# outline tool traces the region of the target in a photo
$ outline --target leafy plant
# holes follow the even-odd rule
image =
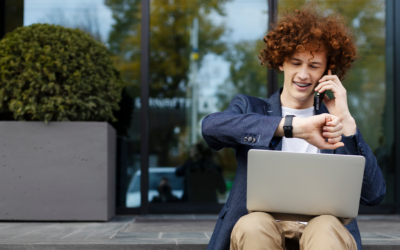
[[[112,111],[119,109],[118,104],[121,98],[121,93],[123,82],[119,72],[113,65],[109,52],[105,45],[98,42],[79,29],[72,29],[54,25],[44,24],[36,24],[26,27],[21,27],[8,34],[0,42],[0,113],[12,115],[14,120],[57,121],[116,121]]]

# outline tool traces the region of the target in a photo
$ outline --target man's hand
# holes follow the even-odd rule
[[[303,139],[309,143],[315,146],[320,149],[329,149],[333,150],[339,147],[343,147],[344,143],[340,142],[342,138],[342,130],[343,126],[339,118],[333,115],[327,114],[320,114],[322,115],[317,115],[306,118],[293,117],[292,125],[293,127],[293,137]],[[283,126],[285,118],[283,118],[274,135],[282,137],[284,136]]]
[[[339,147],[343,147],[344,143],[340,142],[342,138],[342,132],[343,126],[339,118],[333,115],[327,114],[323,114],[319,115],[313,116],[306,118],[301,118],[293,117],[293,135],[294,137],[303,139],[309,143],[320,149],[329,149],[333,150]]]
[[[323,100],[330,114],[332,114],[340,118],[343,125],[343,135],[349,136],[355,134],[356,130],[356,124],[354,119],[351,115],[348,108],[347,99],[347,94],[346,90],[339,79],[336,75],[332,75],[331,70],[329,70],[327,75],[323,76],[319,81],[319,85],[314,90],[321,93],[327,90],[331,90],[336,98],[330,99],[326,94]]]

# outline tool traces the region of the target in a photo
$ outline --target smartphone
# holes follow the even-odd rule
[[[316,110],[320,110],[320,106],[322,105],[322,102],[324,98],[325,94],[325,92],[319,93],[318,91],[316,94],[316,104],[315,108]]]
[[[315,110],[320,110],[320,108],[322,104],[325,94],[325,91],[321,93],[317,92],[316,93],[314,104],[315,106]],[[328,70],[324,72],[323,76],[327,75],[328,74]]]

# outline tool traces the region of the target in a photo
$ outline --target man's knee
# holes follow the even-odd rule
[[[308,224],[306,228],[310,229],[315,227],[316,228],[318,232],[323,233],[328,230],[328,231],[332,229],[332,228],[343,227],[341,222],[335,216],[329,215],[321,215],[311,220]]]
[[[284,248],[284,235],[282,227],[278,224],[272,216],[266,213],[262,212],[254,212],[240,218],[234,227],[231,236],[231,250],[242,249],[280,249]]]
[[[357,247],[355,242],[352,236],[348,231],[336,217],[329,215],[323,215],[315,218],[310,221],[306,227],[301,238],[300,243],[301,249],[356,249]]]
[[[241,217],[239,220],[236,224],[234,228],[234,232],[239,232],[247,234],[256,234],[261,232],[265,230],[278,230],[279,232],[279,226],[278,224],[272,216],[264,212],[254,212]]]

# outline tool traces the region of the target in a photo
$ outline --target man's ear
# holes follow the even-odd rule
[[[283,71],[283,66],[281,66],[283,65],[279,66],[280,71],[282,71],[283,73],[284,69]]]

